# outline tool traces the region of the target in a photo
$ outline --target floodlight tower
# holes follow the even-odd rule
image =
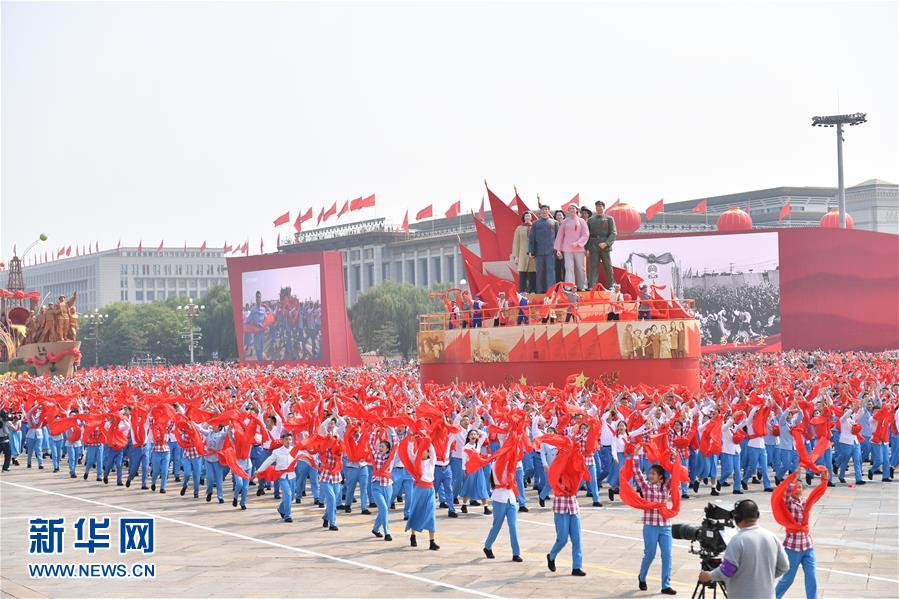
[[[866,113],[855,113],[841,115],[819,116],[812,117],[812,126],[821,127],[836,127],[837,131],[837,145],[838,179],[839,224],[840,228],[846,228],[846,206],[843,170],[842,145],[843,141],[842,133],[843,131],[843,125],[855,126],[866,122]]]

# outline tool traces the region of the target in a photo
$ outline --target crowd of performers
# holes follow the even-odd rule
[[[574,380],[564,388],[513,385],[509,388],[484,388],[478,385],[420,385],[414,368],[395,370],[296,368],[245,369],[214,366],[83,371],[71,378],[0,381],[3,422],[4,471],[13,463],[130,488],[174,494],[245,509],[248,501],[272,494],[279,519],[292,523],[292,507],[305,497],[321,508],[322,527],[337,532],[340,513],[351,513],[359,492],[358,510],[372,517],[372,535],[392,542],[388,512],[401,509],[412,547],[426,531],[429,549],[437,551],[437,513],[460,519],[478,509],[494,517],[482,549],[487,558],[494,559],[493,545],[505,524],[515,561],[521,561],[516,515],[539,506],[552,511],[557,535],[545,558],[551,572],[562,548],[571,543],[573,575],[584,576],[579,511],[604,500],[622,502],[642,512],[645,551],[637,579],[644,591],[649,567],[660,550],[662,591],[671,595],[671,522],[683,501],[699,494],[741,494],[755,484],[772,493],[773,515],[788,530],[784,543],[791,566],[777,590],[781,597],[802,563],[808,597],[815,596],[814,551],[808,525],[811,506],[836,481],[843,482],[851,462],[852,487],[874,479],[889,482],[899,461],[899,383],[896,358],[892,354],[789,353],[704,357],[701,389],[693,394],[684,388],[578,386]],[[807,500],[802,497],[805,485],[815,485]]]

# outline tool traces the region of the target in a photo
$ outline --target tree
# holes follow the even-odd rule
[[[397,349],[406,359],[415,354],[417,350],[418,317],[424,313],[443,310],[441,302],[429,297],[428,291],[409,284],[399,284],[392,282],[386,282],[361,295],[349,311],[350,322],[355,339],[363,351],[378,351],[391,334],[396,334]]]
[[[218,360],[236,360],[238,356],[230,292],[225,286],[216,286],[209,289],[203,300],[206,309],[201,312],[197,320],[197,324],[201,330],[202,338],[203,356],[210,359],[213,352],[218,352]]]

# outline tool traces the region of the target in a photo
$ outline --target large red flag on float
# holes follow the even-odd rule
[[[573,197],[569,201],[562,205],[562,210],[567,211],[570,205],[574,205],[579,207],[580,204],[579,193],[578,193]]]
[[[481,259],[488,262],[505,260],[499,249],[498,240],[495,231],[491,229],[484,223],[482,219],[475,217],[474,220],[476,231],[479,242]]]
[[[487,187],[487,183],[485,181],[494,224],[499,251],[501,254],[506,255],[510,254],[515,231],[520,223],[520,219],[518,215]]]

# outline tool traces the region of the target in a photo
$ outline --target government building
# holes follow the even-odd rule
[[[149,250],[144,248],[139,252],[137,247],[123,247],[118,249],[108,250],[31,265],[22,265],[25,289],[40,291],[43,302],[54,301],[60,295],[68,296],[77,291],[77,305],[80,312],[88,312],[116,302],[147,303],[174,297],[201,299],[212,286],[228,284],[223,248],[208,248],[201,252],[200,248]]]

